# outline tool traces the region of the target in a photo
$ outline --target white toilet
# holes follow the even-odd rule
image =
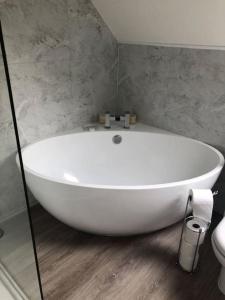
[[[221,292],[225,295],[225,216],[214,231],[212,235],[212,243],[213,249],[217,258],[221,265],[222,266],[220,274],[218,281],[218,285]]]

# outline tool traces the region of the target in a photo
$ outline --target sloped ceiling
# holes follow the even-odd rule
[[[193,46],[207,48],[225,48],[225,0],[91,0],[119,42],[123,43],[142,44],[161,44]]]

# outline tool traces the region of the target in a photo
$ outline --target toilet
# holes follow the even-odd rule
[[[212,244],[214,252],[216,256],[222,267],[221,268],[221,269],[218,281],[218,286],[221,292],[225,295],[225,216],[214,231],[212,235]]]

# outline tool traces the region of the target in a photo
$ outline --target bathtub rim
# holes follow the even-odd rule
[[[223,168],[225,161],[223,154],[218,150],[214,147],[208,144],[201,141],[180,135],[175,134],[168,132],[156,132],[137,130],[139,131],[133,130],[128,131],[126,130],[119,130],[115,130],[105,131],[93,131],[98,133],[102,132],[106,132],[114,134],[120,133],[121,135],[124,131],[126,133],[130,132],[147,133],[155,135],[175,136],[184,139],[197,143],[206,147],[212,150],[218,157],[219,161],[217,165],[210,171],[199,176],[194,177],[189,179],[166,183],[147,185],[139,185],[135,186],[129,185],[109,185],[91,184],[77,183],[62,179],[58,179],[51,176],[47,176],[35,171],[27,166],[23,160],[23,162],[25,171],[37,177],[48,181],[65,185],[78,187],[85,188],[99,189],[108,190],[142,190],[155,189],[155,190],[159,189],[172,188],[178,186],[187,185],[192,183],[201,181],[216,174],[221,172]],[[35,145],[39,143],[50,139],[59,138],[65,136],[80,134],[90,134],[94,132],[86,131],[79,131],[77,132],[72,132],[58,135],[39,140],[22,148],[21,150],[22,156],[24,151]],[[18,154],[16,154],[16,162],[19,166]]]

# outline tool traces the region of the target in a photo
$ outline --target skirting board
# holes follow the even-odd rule
[[[12,299],[19,300],[29,300],[28,298],[9,273],[3,264],[0,261],[0,281],[12,297]]]
[[[12,218],[19,214],[23,213],[26,209],[25,205],[24,207],[20,208],[21,209],[14,210],[9,213],[6,215],[1,216],[0,219],[0,224],[7,221]]]
[[[27,208],[25,205],[19,209],[14,210],[9,213],[6,215],[1,216],[0,219],[0,224],[16,216],[17,215],[22,213],[27,210]],[[38,204],[39,203],[35,200],[31,200],[30,203],[30,207],[32,207]]]

